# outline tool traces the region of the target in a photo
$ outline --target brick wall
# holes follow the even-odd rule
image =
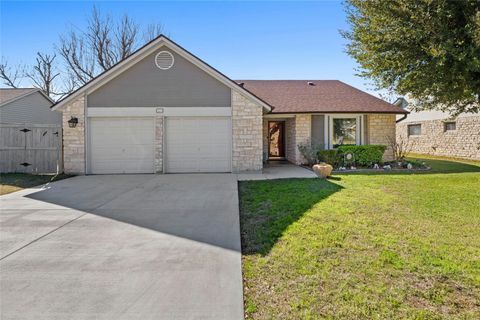
[[[263,141],[262,134],[263,128],[262,124],[263,120],[263,111],[261,106],[254,103],[244,97],[238,93],[232,90],[232,131],[233,135],[232,154],[232,171],[236,172],[245,171],[257,171],[262,169],[263,165]]]
[[[480,160],[480,116],[471,116],[467,117],[460,117],[456,119],[456,130],[444,131],[444,120],[431,120],[415,122],[401,122],[397,124],[397,140],[403,139],[409,143],[412,152],[434,155],[457,157]],[[408,137],[407,126],[410,124],[421,124],[421,135]]]
[[[395,139],[396,133],[396,115],[382,114],[372,114],[367,116],[366,137],[366,144],[375,144],[386,145],[387,148],[384,154],[384,160],[389,161],[393,160],[393,152],[389,144],[388,138]]]
[[[84,102],[84,97],[82,96],[67,105],[62,109],[63,143],[64,157],[64,172],[68,174],[83,175],[85,174],[85,125]],[[71,119],[72,116],[78,118],[78,125],[74,128],[70,128],[67,121]]]

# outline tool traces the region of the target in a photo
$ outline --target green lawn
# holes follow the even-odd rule
[[[465,161],[461,163],[444,159],[426,159],[433,170],[425,173],[359,174],[343,174],[326,181],[315,179],[287,179],[283,180],[240,182],[240,191],[245,307],[247,319],[480,319],[480,162]]]
[[[0,176],[0,195],[2,195],[17,191],[22,189],[44,184],[50,182],[63,179],[70,177],[71,176],[60,174],[62,175],[50,175],[46,174],[42,175],[38,175],[19,173],[2,173]]]

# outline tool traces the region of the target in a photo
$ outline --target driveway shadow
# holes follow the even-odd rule
[[[333,194],[343,189],[343,187],[327,180],[315,179],[283,179],[279,180],[259,181],[243,181],[239,183],[240,197],[240,217],[242,244],[242,254],[258,254],[265,255],[269,253],[271,249],[282,235],[288,226],[300,219],[306,212],[316,204],[326,199]],[[275,183],[275,190],[270,189],[273,183]],[[297,181],[302,181],[301,185]],[[286,198],[285,194],[289,194]]]
[[[221,174],[198,174],[196,175],[129,175],[76,177],[52,184],[46,189],[27,195],[27,198],[77,210],[147,229],[240,252],[237,181],[233,175]]]

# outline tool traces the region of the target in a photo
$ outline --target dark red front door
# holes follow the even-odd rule
[[[269,139],[269,158],[285,158],[285,134],[284,136],[285,128],[285,121],[268,121]]]

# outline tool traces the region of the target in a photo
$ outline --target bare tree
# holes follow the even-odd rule
[[[162,34],[164,31],[164,27],[162,24],[158,23],[152,23],[147,25],[143,33],[143,39],[146,44]]]
[[[13,88],[17,88],[19,86],[20,80],[20,79],[24,77],[24,67],[20,65],[11,66],[9,65],[7,60],[2,57],[2,61],[0,64],[0,78],[5,86]]]
[[[57,72],[55,64],[56,54],[51,55],[45,53],[37,52],[36,61],[31,70],[25,72],[25,76],[29,78],[33,82],[35,86],[41,89],[49,96],[57,94],[54,87],[54,81],[61,73]]]
[[[112,19],[109,15],[103,16],[94,5],[86,28],[82,30],[73,27],[60,37],[59,43],[55,48],[58,54],[62,58],[59,62],[56,54],[51,55],[38,52],[35,64],[25,72],[25,68],[20,66],[10,67],[6,61],[0,64],[0,78],[7,87],[18,87],[21,78],[26,77],[37,87],[42,88],[49,96],[61,97],[70,93],[80,86],[85,84],[102,72],[107,70],[130,55],[141,46],[143,41],[148,42],[162,33],[164,25],[158,24],[149,24],[143,29],[131,18],[126,14],[119,19]]]
[[[386,139],[389,145],[392,150],[395,161],[403,161],[408,154],[412,150],[413,146],[413,142],[412,144],[405,136],[401,135],[397,136],[399,137],[391,136],[386,136]]]
[[[88,25],[85,31],[77,31],[73,29],[66,35],[61,36],[60,40],[59,53],[63,57],[68,68],[73,71],[71,74],[76,82],[84,84],[93,78],[99,73],[109,69],[117,63],[132,54],[139,46],[139,25],[132,20],[128,15],[124,15],[121,19],[115,21],[109,16],[102,16],[99,12],[96,7],[93,7],[91,17],[88,21]],[[150,33],[154,33],[159,27],[151,29]]]
[[[72,81],[82,84],[86,83],[96,75],[95,66],[95,60],[87,46],[84,39],[82,37],[78,37],[75,32],[71,31],[67,36],[61,36],[60,41],[60,47],[58,48],[59,54],[63,57],[67,69],[71,71],[69,75],[74,78]]]
[[[115,37],[116,41],[115,45],[117,52],[115,56],[115,63],[124,59],[133,53],[139,44],[138,39],[139,28],[137,24],[132,21],[128,16],[129,15],[124,15],[119,24],[116,28],[115,33]]]

